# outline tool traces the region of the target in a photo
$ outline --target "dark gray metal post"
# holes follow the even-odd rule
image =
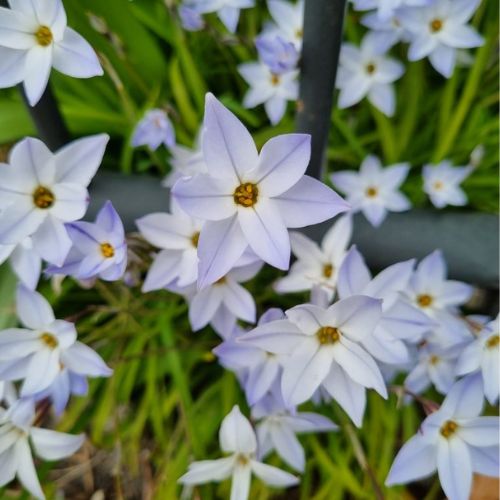
[[[329,132],[335,82],[342,37],[346,0],[305,0],[305,6],[304,29],[300,86],[300,94],[297,117],[297,131],[312,134],[312,152],[307,174],[317,178],[321,178],[325,159],[325,153]]]

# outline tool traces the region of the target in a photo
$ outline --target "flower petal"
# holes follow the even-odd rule
[[[215,177],[229,179],[238,185],[242,180],[246,173],[257,167],[259,163],[258,153],[251,135],[238,118],[220,103],[213,94],[207,93],[205,104],[204,129],[202,139],[202,147],[205,160],[210,174]]]
[[[35,451],[39,457],[45,460],[59,460],[71,456],[83,445],[85,438],[83,434],[77,435],[73,435],[42,428],[32,427],[30,431],[30,436],[34,446]]]
[[[32,236],[34,247],[39,255],[48,262],[57,266],[62,266],[72,246],[72,242],[63,223],[54,217],[49,215],[40,226],[36,232]]]
[[[236,404],[231,411],[224,419],[221,425],[219,433],[219,437],[221,449],[227,453],[242,453],[247,454],[256,452],[257,444],[255,433],[249,421],[241,412]]]
[[[34,496],[40,500],[44,500],[45,497],[40,485],[27,439],[23,438],[18,440],[15,447],[15,456],[17,464],[17,476],[24,488],[25,488]]]
[[[309,176],[305,175],[290,189],[277,197],[273,198],[273,204],[277,204],[278,208],[287,228],[297,228],[319,223],[331,218],[340,213],[349,210],[349,205],[337,194],[331,189],[319,181]]]
[[[36,45],[29,50],[26,56],[25,75],[23,85],[29,103],[32,107],[37,104],[46,88],[49,79],[52,61],[52,46],[44,47]]]
[[[252,470],[257,477],[270,486],[281,487],[286,487],[296,485],[299,483],[299,479],[293,475],[275,467],[259,462],[252,460],[251,464]]]
[[[226,219],[218,221],[209,221],[205,223],[200,233],[198,244],[198,256],[199,260],[198,271],[198,287],[201,289],[217,281],[228,273],[242,255],[248,245],[239,224],[237,216],[235,215]]]
[[[467,445],[460,439],[440,439],[438,443],[437,452],[437,464],[439,479],[444,492],[448,497],[454,500],[468,500],[470,496],[472,481],[472,467],[471,460]]]
[[[216,460],[207,460],[195,462],[190,465],[188,472],[181,477],[178,481],[183,484],[191,485],[208,483],[214,481],[222,481],[230,476],[234,466],[235,460],[235,456],[230,456],[228,457]]]
[[[95,76],[100,76],[104,74],[96,53],[90,45],[84,38],[71,28],[66,28],[64,31],[63,39],[55,44],[54,50],[53,63],[54,68],[60,72],[66,75],[77,78],[89,78]]]
[[[66,366],[74,373],[91,377],[109,377],[113,372],[105,363],[101,357],[92,349],[86,345],[77,341],[61,354],[61,360],[64,366]]]
[[[274,200],[262,199],[257,202],[252,208],[244,207],[238,210],[238,220],[242,231],[246,239],[248,244],[252,249],[262,260],[279,269],[287,270],[289,268],[290,254],[290,239],[287,230],[279,212],[274,205]]]
[[[54,322],[55,318],[52,308],[46,299],[39,293],[31,290],[20,284],[17,289],[16,297],[17,315],[25,326],[34,330],[43,329]]]

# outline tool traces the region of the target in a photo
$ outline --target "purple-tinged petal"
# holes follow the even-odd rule
[[[343,260],[338,275],[337,286],[338,294],[341,299],[354,295],[362,293],[370,281],[371,275],[361,254],[357,249],[355,245],[353,245]]]
[[[331,189],[319,181],[308,176],[303,176],[293,187],[281,195],[273,199],[273,203],[276,204],[285,223],[286,227],[293,228],[304,227],[313,224],[319,223],[329,219],[342,212],[349,210],[349,205],[337,194]]]
[[[76,342],[72,345],[61,354],[61,360],[63,364],[73,372],[77,374],[92,377],[109,377],[113,372],[105,363],[101,357],[92,349],[86,345],[80,342]]]
[[[437,466],[440,483],[446,496],[455,500],[468,500],[470,496],[472,481],[472,467],[471,460],[467,445],[460,439],[440,439],[438,443],[437,452]]]
[[[62,266],[70,250],[72,243],[64,224],[51,215],[49,215],[32,236],[34,248],[41,257],[48,262],[57,266]]]
[[[17,310],[17,314],[23,324],[27,327],[35,330],[42,329],[53,323],[55,319],[54,313],[49,303],[42,295],[37,292],[30,290],[21,284],[17,289],[16,298]]]

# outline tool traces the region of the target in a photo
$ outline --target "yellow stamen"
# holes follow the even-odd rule
[[[303,37],[303,29],[297,29],[295,32],[295,37],[299,39],[302,39]]]
[[[40,26],[36,32],[35,33],[35,37],[37,41],[37,42],[40,46],[45,47],[49,46],[53,41],[53,35],[49,27],[45,26]]]
[[[440,430],[441,435],[447,439],[453,435],[456,431],[458,427],[458,425],[455,421],[447,420],[443,425]]]
[[[55,197],[51,190],[43,186],[38,186],[33,193],[33,201],[36,207],[42,209],[46,209],[51,208],[55,201]]]
[[[191,238],[191,242],[193,246],[193,247],[197,248],[199,240],[200,232],[195,232],[192,236]]]
[[[440,32],[443,26],[443,21],[439,19],[435,19],[431,21],[430,25],[430,29],[432,33],[435,33]]]
[[[325,326],[327,327],[322,327],[317,331],[316,335],[321,345],[329,344],[333,344],[340,340],[341,333],[337,328],[329,326]]]
[[[235,203],[244,207],[248,208],[253,206],[257,201],[259,192],[257,185],[250,183],[244,183],[238,186],[234,192],[233,198]]]
[[[378,194],[378,189],[375,187],[370,186],[370,187],[367,188],[365,192],[366,196],[372,198],[376,197]]]
[[[374,73],[376,69],[376,65],[372,63],[368,63],[365,68],[367,73],[370,74],[370,75]]]
[[[245,466],[249,463],[249,459],[246,455],[240,454],[239,454],[237,458],[238,463],[243,466]]]
[[[272,73],[271,78],[271,83],[273,86],[277,86],[280,82],[280,76],[274,73]]]
[[[441,190],[444,186],[442,182],[441,181],[438,181],[434,182],[433,186],[435,190]]]
[[[500,342],[500,335],[497,334],[489,338],[486,343],[486,347],[489,349],[492,349],[499,346]]]
[[[417,301],[421,308],[422,307],[429,307],[433,302],[433,297],[427,294],[422,294],[417,297]]]
[[[333,274],[334,266],[331,264],[325,264],[323,267],[323,276],[328,279],[331,278],[332,274]]]
[[[431,355],[430,360],[429,358],[429,363],[434,366],[440,362],[440,357],[436,355]]]
[[[221,285],[226,283],[226,277],[224,276],[218,280],[213,284],[215,285]]]
[[[106,242],[101,244],[100,247],[101,254],[106,258],[110,258],[114,257],[115,253],[115,249],[114,248],[111,244]]]
[[[52,334],[48,332],[45,332],[40,335],[40,338],[44,344],[45,343],[50,349],[55,349],[58,345],[58,341],[56,337]]]

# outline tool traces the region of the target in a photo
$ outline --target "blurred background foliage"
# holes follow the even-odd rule
[[[217,431],[223,417],[235,403],[247,408],[235,377],[218,365],[210,350],[220,342],[212,330],[190,333],[184,300],[167,292],[141,294],[138,286],[99,283],[89,291],[66,279],[59,291],[45,282],[41,291],[51,300],[59,317],[76,321],[81,340],[98,349],[116,371],[109,380],[92,380],[88,398],[75,398],[58,426],[62,431],[86,431],[91,441],[69,464],[43,464],[39,471],[50,499],[61,488],[70,499],[88,499],[94,491],[102,490],[107,498],[181,499],[181,488],[175,483],[191,461],[219,455]],[[257,58],[252,41],[268,17],[265,2],[259,0],[257,8],[242,11],[237,36],[228,34],[215,16],[209,15],[206,30],[190,34],[181,29],[173,0],[64,0],[71,26],[81,33],[99,53],[106,76],[82,81],[52,72],[51,84],[70,130],[74,137],[106,131],[113,137],[102,168],[129,173],[166,174],[170,165],[167,151],[132,150],[129,137],[144,111],[153,106],[166,108],[174,124],[179,144],[192,145],[201,122],[205,92],[210,89],[249,127],[260,147],[270,136],[294,130],[294,106],[277,127],[271,127],[262,108],[247,110],[240,105],[247,87],[235,69],[239,63]],[[396,117],[388,119],[364,101],[354,108],[333,111],[328,153],[329,169],[357,168],[366,154],[378,154],[386,164],[409,160],[413,168],[404,189],[416,205],[428,204],[421,190],[421,165],[447,158],[460,165],[467,163],[471,151],[479,144],[485,145],[485,158],[464,185],[474,210],[498,211],[498,2],[484,0],[472,22],[486,38],[486,44],[473,52],[472,66],[457,69],[450,81],[439,76],[426,61],[407,63],[407,73],[396,84],[398,100]],[[338,433],[302,437],[308,459],[300,487],[283,493],[254,482],[251,499],[430,499],[443,498],[436,477],[412,487],[385,489],[383,483],[400,443],[415,433],[424,414],[418,405],[401,406],[395,393],[387,402],[370,393],[363,429],[356,430],[336,403],[319,409],[342,426]],[[0,90],[0,144],[7,147],[24,136],[36,133],[17,89]],[[278,274],[268,269],[249,285],[261,314],[269,305],[287,307],[306,300],[305,296],[276,297],[270,286]],[[0,270],[0,328],[16,323],[12,299],[15,280],[4,265]],[[229,482],[197,488],[195,499],[228,498]],[[348,11],[345,37],[357,43],[364,33],[359,14]],[[406,61],[406,46],[393,48],[393,56]],[[282,465],[274,454],[269,463]]]

